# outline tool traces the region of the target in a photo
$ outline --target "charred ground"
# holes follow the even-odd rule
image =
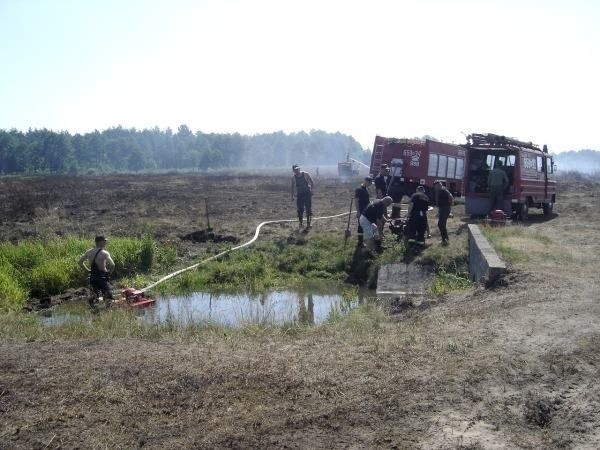
[[[361,448],[476,448],[505,447],[536,448],[597,448],[600,444],[599,326],[600,306],[598,291],[600,185],[590,183],[562,185],[554,216],[549,221],[535,215],[522,233],[505,239],[523,252],[512,264],[504,282],[491,289],[474,288],[389,316],[374,311],[327,326],[289,330],[207,330],[193,335],[169,334],[152,338],[59,339],[5,335],[0,346],[0,448],[114,447]],[[2,235],[6,240],[60,233],[124,234],[150,230],[168,240],[205,227],[203,197],[214,203],[214,229],[246,239],[260,220],[294,216],[287,178],[223,177],[211,180],[196,175],[129,177],[2,179]],[[353,185],[321,180],[315,195],[315,212],[340,212],[347,208]],[[458,217],[451,222],[451,231],[457,231],[463,223]],[[270,232],[286,234],[285,226]]]
[[[245,238],[252,235],[257,224],[263,220],[295,217],[295,203],[291,201],[290,189],[291,177],[228,175],[205,176],[194,174],[165,175],[122,175],[83,177],[0,177],[0,232],[4,240],[11,240],[69,234],[88,235],[92,238],[96,234],[128,236],[149,232],[158,239],[176,238],[207,228],[206,201],[209,209],[210,224],[215,233]],[[315,215],[327,215],[347,211],[353,192],[353,183],[341,183],[335,178],[317,179],[313,199]]]

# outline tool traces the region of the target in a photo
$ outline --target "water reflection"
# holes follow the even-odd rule
[[[305,296],[301,294],[298,294],[298,320],[301,324],[310,325],[314,325],[314,302],[312,294],[309,294],[306,296],[307,304],[305,304]]]
[[[84,321],[88,320],[90,314],[90,310],[89,306],[81,304],[66,304],[52,309],[42,310],[39,314],[40,320],[42,324],[50,326],[59,326],[74,323],[84,322]]]
[[[345,299],[336,291],[330,293],[295,291],[275,291],[254,295],[199,292],[188,295],[157,297],[155,307],[135,310],[139,321],[149,324],[161,324],[170,323],[184,326],[193,324],[212,323],[230,326],[249,324],[275,325],[289,323],[312,325],[324,322],[333,314],[345,314],[365,299],[362,294],[351,300]],[[81,321],[90,314],[85,305],[60,305],[39,319],[44,323],[51,326]]]
[[[338,309],[342,303],[346,303],[339,294],[319,294],[285,291],[278,291],[252,296],[245,294],[214,294],[201,292],[185,296],[172,296],[157,299],[156,307],[141,311],[142,320],[153,323],[173,322],[184,325],[193,323],[210,322],[232,326],[244,324],[268,324],[299,323],[309,325],[325,321],[332,310]]]

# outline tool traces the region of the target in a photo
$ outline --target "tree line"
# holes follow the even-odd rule
[[[363,162],[370,161],[370,154],[351,136],[317,130],[287,134],[280,131],[249,136],[236,133],[224,134],[193,132],[185,125],[180,125],[176,133],[168,128],[164,130],[157,128],[138,130],[134,128],[128,129],[118,126],[106,130],[80,134],[73,134],[42,129],[31,129],[26,132],[15,130],[0,130],[0,174],[59,173],[101,173],[119,171],[129,172],[178,169],[206,170],[211,169],[281,167],[292,164],[329,165],[345,159],[347,155]]]

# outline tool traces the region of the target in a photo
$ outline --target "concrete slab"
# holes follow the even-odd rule
[[[414,295],[421,295],[425,294],[431,285],[433,274],[430,268],[415,264],[396,263],[381,266],[378,273],[377,287],[376,292],[379,295],[395,295],[399,296]]]
[[[500,258],[486,237],[482,233],[478,225],[472,224],[468,224],[469,240],[469,272],[473,281],[487,283],[492,282],[506,271],[506,265]]]

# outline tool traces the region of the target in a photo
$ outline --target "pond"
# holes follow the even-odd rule
[[[139,321],[149,324],[172,323],[184,326],[193,324],[210,323],[228,326],[239,326],[249,324],[276,325],[291,323],[312,325],[324,322],[333,314],[344,314],[375,295],[373,291],[364,291],[351,300],[346,299],[337,291],[328,292],[318,291],[301,291],[283,290],[254,295],[242,294],[197,292],[188,295],[174,296],[156,296],[156,304],[152,307],[134,310]],[[49,326],[54,326],[90,320],[91,314],[87,305],[81,303],[60,305],[39,315],[41,322]]]

